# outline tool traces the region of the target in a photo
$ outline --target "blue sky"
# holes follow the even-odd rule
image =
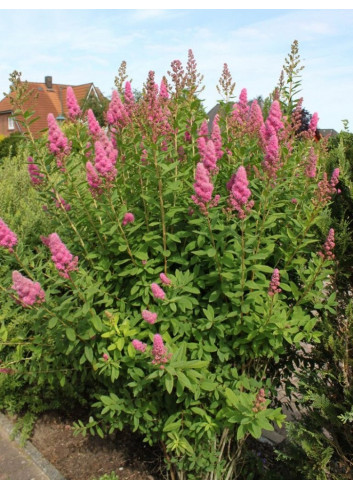
[[[340,8],[336,10],[302,9],[293,10],[261,9],[242,10],[238,9],[188,9],[181,3],[183,8],[168,10],[155,8],[126,10],[105,8],[106,2],[99,2],[103,9],[87,10],[66,9],[72,2],[63,2],[64,10],[41,10],[41,1],[32,9],[0,10],[0,92],[8,91],[8,75],[15,69],[22,72],[22,78],[31,81],[43,81],[46,75],[52,75],[54,82],[72,85],[93,82],[107,95],[111,95],[120,62],[125,60],[133,88],[141,89],[149,70],[155,70],[157,83],[169,71],[171,61],[178,59],[186,65],[188,49],[193,49],[199,72],[203,74],[206,88],[201,95],[208,110],[214,106],[219,97],[216,87],[223,68],[223,63],[227,63],[236,85],[236,96],[245,86],[249,98],[268,95],[277,83],[285,59],[294,40],[298,40],[301,58],[305,68],[302,73],[302,93],[305,109],[319,114],[319,128],[343,129],[341,119],[348,119],[353,132],[353,10]]]

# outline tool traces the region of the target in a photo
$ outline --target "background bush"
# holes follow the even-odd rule
[[[2,162],[2,161],[5,157],[12,156],[16,156],[19,147],[23,141],[23,136],[19,134],[13,134],[7,137],[1,137],[0,142],[0,166]]]

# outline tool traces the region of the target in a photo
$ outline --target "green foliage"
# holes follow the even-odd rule
[[[23,136],[19,134],[13,134],[0,140],[0,162],[1,164],[0,169],[4,163],[4,159],[7,157],[12,157],[16,156],[19,150],[20,145],[23,140]]]
[[[337,316],[330,316],[330,320],[324,323],[323,331],[324,335],[320,344],[314,347],[303,369],[298,373],[299,385],[299,391],[302,396],[300,404],[304,409],[301,421],[288,425],[288,433],[290,443],[287,452],[293,463],[305,479],[351,480],[353,473],[353,433],[351,424],[353,420],[352,413],[353,398],[352,381],[352,351],[350,347],[353,337],[353,310],[351,300],[342,294]]]
[[[326,166],[326,170],[329,174],[333,168],[340,167],[340,194],[335,196],[331,210],[332,219],[333,225],[337,231],[338,236],[336,253],[339,265],[337,276],[338,286],[345,289],[347,283],[353,284],[353,202],[353,134],[343,130],[335,137],[328,138],[327,147],[328,154]]]
[[[99,98],[91,94],[87,99],[83,100],[80,105],[82,111],[87,113],[88,109],[92,110],[96,118],[101,126],[104,126],[106,123],[104,116],[109,104],[109,100],[103,96]]]
[[[101,480],[120,480],[120,479],[116,473],[114,472],[116,471],[112,471],[110,474],[105,474],[98,479]]]
[[[23,245],[32,245],[38,240],[38,234],[45,234],[48,230],[48,217],[42,208],[43,204],[39,198],[37,193],[32,187],[28,173],[26,161],[28,157],[28,150],[25,145],[19,152],[17,156],[4,158],[0,167],[0,213],[1,217],[10,227],[15,229]]]
[[[291,115],[299,100],[298,94],[301,92],[301,71],[305,68],[301,64],[301,60],[299,52],[299,45],[297,39],[292,43],[290,52],[285,60],[278,87],[280,99],[282,103],[282,110],[287,115]]]
[[[218,172],[207,174],[216,200],[199,207],[195,202],[195,170],[203,155],[199,131],[205,116],[201,101],[196,97],[202,80],[190,51],[186,73],[178,63],[173,62],[168,97],[158,96],[151,71],[141,98],[107,129],[118,149],[115,177],[101,180],[101,191],[89,186],[86,173],[88,159],[99,167],[99,147],[84,120],[63,125],[71,149],[59,157],[49,152],[45,140],[31,140],[29,150],[44,177],[36,195],[47,208],[50,224],[73,256],[78,256],[78,268],[65,277],[55,267],[48,249],[37,234],[35,253],[19,244],[13,253],[1,249],[6,267],[0,294],[11,299],[11,270],[17,267],[45,290],[45,301],[24,309],[26,348],[21,357],[15,357],[15,343],[4,358],[4,366],[13,365],[14,377],[30,375],[38,387],[49,387],[94,400],[89,421],[75,423],[76,433],[104,435],[128,427],[143,434],[149,445],[161,444],[172,478],[232,479],[240,477],[244,447],[248,437],[259,438],[263,429],[270,430],[284,421],[284,416],[272,400],[281,381],[290,379],[300,359],[303,343],[318,343],[322,334],[318,326],[335,309],[336,294],[325,294],[324,285],[334,271],[333,262],[318,254],[325,240],[318,239],[316,226],[324,217],[330,197],[320,195],[317,184],[322,178],[325,157],[320,158],[316,179],[309,179],[304,170],[312,140],[297,139],[289,118],[280,138],[280,164],[271,178],[263,163],[265,155],[260,133],[234,120],[228,104],[219,118],[222,152],[217,161]],[[241,165],[246,171],[253,204],[242,215],[231,208],[227,184]],[[155,352],[156,334],[161,335],[166,349],[159,360]],[[270,294],[274,269],[280,272],[280,289]],[[157,298],[150,289],[154,282],[162,285],[166,298]],[[156,320],[149,322],[140,314],[145,310],[158,314]],[[21,113],[28,135],[32,115]],[[105,132],[97,137],[112,154]],[[145,343],[144,352],[134,349],[133,339]],[[160,284],[162,271],[170,280],[170,285]],[[134,221],[124,223],[126,213],[133,213]],[[123,71],[117,84],[126,79]],[[70,207],[58,204],[62,198]]]

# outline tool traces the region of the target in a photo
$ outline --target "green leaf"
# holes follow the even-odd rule
[[[199,360],[192,360],[188,361],[182,361],[173,363],[173,367],[176,369],[199,369],[207,367],[209,365],[209,361]]]
[[[121,351],[122,351],[124,347],[125,341],[123,337],[121,337],[117,340],[116,345],[118,350]]]
[[[163,429],[164,432],[174,431],[178,429],[181,425],[181,420],[171,423],[165,425]]]
[[[273,272],[273,268],[266,265],[258,264],[256,264],[251,267],[252,270],[262,271],[260,272],[268,273],[272,274]]]
[[[91,321],[93,325],[96,330],[96,331],[101,332],[103,328],[103,325],[101,320],[99,316],[93,316],[91,319]]]
[[[203,390],[212,392],[213,391],[217,389],[218,384],[214,383],[215,382],[207,381],[208,380],[204,381],[200,384],[201,389]]]
[[[196,414],[198,414],[203,417],[207,415],[206,411],[205,411],[202,409],[196,406],[197,407],[192,407],[191,410],[192,411]]]
[[[53,317],[49,320],[48,327],[50,329],[51,329],[55,327],[58,322],[58,317]]]
[[[173,390],[174,380],[173,376],[169,374],[168,373],[165,377],[165,385],[168,393],[171,394],[172,390]]]
[[[251,424],[248,426],[248,430],[252,436],[256,439],[260,438],[262,429],[258,425],[254,424]]]
[[[193,305],[191,301],[188,297],[184,296],[182,296],[177,298],[178,305],[179,305],[181,310],[185,313],[185,309],[193,310]]]
[[[237,439],[238,441],[244,438],[244,437],[246,433],[246,426],[241,424],[242,425],[239,425],[237,432]]]
[[[203,311],[207,319],[212,322],[214,319],[214,311],[213,307],[209,304],[207,308],[208,309],[203,309]]]
[[[290,282],[290,287],[292,291],[292,293],[295,299],[297,300],[299,297],[299,292],[298,288],[294,282]]]
[[[146,252],[140,251],[136,251],[138,252],[134,252],[135,259],[136,258],[140,260],[148,260],[148,254]]]
[[[191,384],[189,380],[186,376],[186,375],[181,372],[182,371],[177,371],[177,376],[179,381],[183,387],[187,387],[188,389],[192,391],[193,389]]]
[[[211,248],[207,250],[207,255],[212,258],[213,257],[216,255],[216,250],[213,248]]]
[[[209,302],[215,302],[218,298],[220,295],[220,290],[215,290],[210,294],[209,298]]]
[[[89,362],[92,363],[93,361],[93,351],[91,347],[89,346],[85,346],[84,351],[86,357]]]
[[[226,388],[225,392],[225,396],[227,400],[231,403],[232,406],[238,408],[239,406],[239,400],[235,393],[229,388]]]
[[[101,428],[97,425],[96,428],[97,433],[100,438],[104,439],[104,434]]]
[[[76,334],[74,330],[75,329],[70,328],[66,328],[65,333],[66,331],[66,335],[69,340],[73,342],[74,341],[76,340]]]

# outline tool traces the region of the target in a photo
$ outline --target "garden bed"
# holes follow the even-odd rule
[[[54,412],[43,414],[37,421],[31,439],[32,443],[51,464],[68,480],[86,480],[99,479],[114,472],[119,480],[138,480],[159,479],[163,478],[162,463],[162,457],[158,452],[142,442],[141,438],[137,435],[126,431],[104,439],[97,436],[74,436],[72,426],[73,420]]]

